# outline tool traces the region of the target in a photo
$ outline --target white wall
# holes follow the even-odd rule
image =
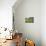
[[[18,30],[18,32],[22,32],[24,35],[25,38],[27,37],[28,39],[31,39],[35,41],[36,44],[36,46],[42,46],[40,45],[41,44],[41,0],[23,0],[23,2],[20,5],[18,5],[18,7],[16,8],[16,7],[14,7],[13,11],[14,10],[14,16],[15,16],[15,27]],[[25,23],[25,17],[34,17],[34,23]],[[14,6],[15,6],[15,5]]]
[[[41,36],[42,40],[41,38],[42,42],[42,46],[46,46],[46,0],[42,0],[41,3],[41,16],[42,14],[41,19]]]
[[[12,28],[12,8],[13,4],[17,1],[15,0],[0,0],[0,27],[6,27],[10,29]]]

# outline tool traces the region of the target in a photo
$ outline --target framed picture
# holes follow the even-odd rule
[[[34,17],[28,17],[30,18],[25,18],[25,23],[34,23]]]

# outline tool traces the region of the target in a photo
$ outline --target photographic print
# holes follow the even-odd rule
[[[46,46],[46,0],[0,0],[0,46]]]

